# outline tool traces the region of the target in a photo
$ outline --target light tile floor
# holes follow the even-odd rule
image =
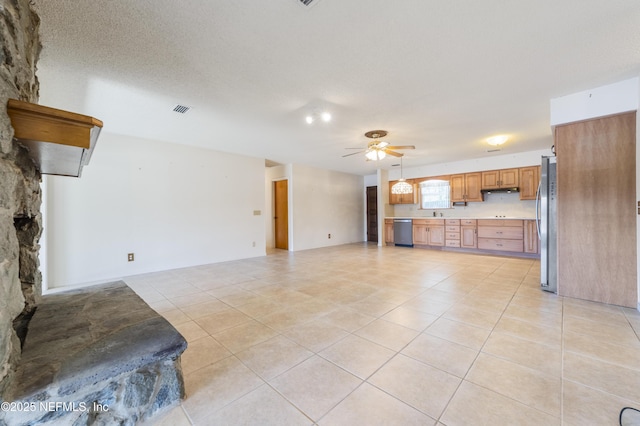
[[[166,425],[306,425],[376,425],[615,425],[623,406],[640,407],[640,313],[636,310],[560,297],[539,290],[539,262],[534,260],[357,244],[290,253],[281,251],[264,257],[128,277],[125,281],[184,335],[190,345],[182,357],[187,396],[181,405],[153,420],[153,424]]]

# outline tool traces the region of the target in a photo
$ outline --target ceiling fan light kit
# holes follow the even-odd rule
[[[386,142],[379,139],[386,136],[388,132],[384,130],[373,130],[365,133],[366,138],[374,139],[368,144],[366,149],[355,153],[343,155],[343,157],[359,154],[364,152],[367,161],[378,161],[383,159],[388,155],[401,158],[404,154],[394,151],[398,149],[415,149],[415,146],[411,145],[401,146],[393,146]],[[348,149],[355,149],[353,148],[345,148]]]
[[[366,156],[367,160],[374,161],[378,161],[383,159],[386,157],[386,153],[384,151],[376,149],[370,149],[365,153],[365,158]]]

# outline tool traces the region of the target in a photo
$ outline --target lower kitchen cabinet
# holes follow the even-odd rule
[[[460,247],[465,248],[477,248],[477,221],[474,219],[461,219],[461,234]]]
[[[445,246],[445,227],[443,219],[413,219],[413,241],[414,245],[441,246]]]
[[[445,245],[448,247],[460,247],[460,219],[445,219]]]
[[[524,252],[524,237],[523,220],[503,219],[483,219],[477,221],[478,229],[478,238],[477,245],[479,249],[515,252]]]
[[[458,249],[472,253],[481,253],[485,251],[490,251],[496,254],[533,258],[540,254],[540,246],[537,231],[536,220],[508,219],[421,219],[413,218],[412,223],[413,244],[417,247],[449,249]],[[393,245],[393,219],[385,219],[385,242],[389,245]]]
[[[385,219],[384,226],[384,240],[386,244],[394,244],[394,224],[393,219]]]

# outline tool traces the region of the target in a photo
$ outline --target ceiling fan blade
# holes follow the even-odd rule
[[[415,146],[411,145],[412,146],[406,145],[408,146],[386,146],[387,149],[415,149]]]
[[[346,157],[358,154],[365,152],[366,151],[358,151],[360,152],[356,152],[348,154],[342,156],[343,158]]]
[[[385,149],[384,152],[389,155],[397,157],[402,157],[404,154],[389,150],[390,149]]]

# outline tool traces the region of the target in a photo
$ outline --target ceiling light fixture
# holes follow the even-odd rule
[[[320,112],[314,111],[314,112],[306,116],[305,119],[306,123],[310,125],[312,124],[319,119],[320,119],[324,122],[330,122],[332,118],[332,115],[327,111]]]
[[[400,165],[401,169],[401,176],[397,183],[394,184],[391,189],[392,194],[409,194],[413,193],[413,186],[407,182],[403,177],[403,164],[402,157],[400,157],[401,161]]]
[[[378,161],[383,159],[386,157],[386,153],[384,151],[376,149],[372,149],[368,151],[367,151],[365,155],[368,160],[373,161]]]
[[[486,142],[490,145],[494,146],[498,146],[503,144],[508,140],[508,136],[506,135],[498,135],[486,139]]]

